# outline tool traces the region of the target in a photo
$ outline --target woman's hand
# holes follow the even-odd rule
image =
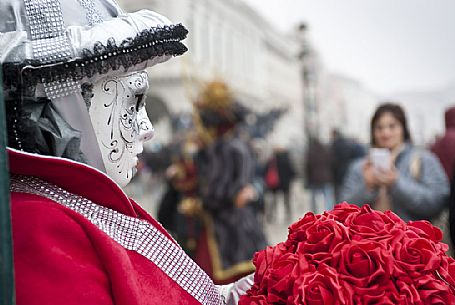
[[[243,207],[251,201],[257,200],[258,195],[255,189],[252,185],[245,185],[247,186],[243,187],[237,195],[235,200],[235,204],[237,208],[241,208]]]
[[[399,176],[399,174],[396,168],[394,167],[393,167],[389,170],[378,170],[376,174],[376,178],[378,182],[379,186],[384,186],[388,188],[389,188],[395,184]]]
[[[384,186],[389,188],[395,184],[399,176],[398,170],[392,165],[390,169],[386,170],[375,168],[371,162],[371,161],[367,160],[363,167],[363,177],[366,185],[369,190],[372,190],[379,187]]]
[[[366,160],[363,166],[363,176],[365,183],[367,187],[370,191],[374,189],[378,186],[379,186],[379,182],[376,176],[376,170],[370,160]]]

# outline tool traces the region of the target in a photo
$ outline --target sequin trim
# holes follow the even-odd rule
[[[111,209],[96,204],[81,196],[70,193],[55,185],[46,182],[36,177],[16,175],[12,175],[10,191],[15,192],[34,194],[50,199],[80,214],[125,248],[136,252],[148,259],[156,265],[186,291],[202,304],[213,305],[224,304],[217,287],[205,272],[175,243],[171,241],[152,225],[143,220],[127,216]]]
[[[32,40],[36,40],[41,39],[55,37],[61,35],[64,31],[64,24],[60,4],[60,0],[24,0],[25,9],[30,25],[30,32]]]
[[[60,3],[60,0],[24,0],[25,8],[30,27],[30,31],[34,58],[44,64],[55,62],[70,58],[71,54],[68,40],[66,36]]]
[[[52,100],[52,99],[64,97],[69,95],[75,92],[81,92],[81,86],[79,82],[75,81],[70,78],[69,78],[65,80],[67,81],[58,81],[48,82],[44,83],[44,89],[46,94],[48,98]]]
[[[25,8],[30,27],[30,31],[32,42],[32,47],[34,59],[40,62],[40,64],[48,64],[68,60],[71,56],[71,52],[69,42],[66,36],[62,14],[60,0],[24,0]],[[69,84],[73,79],[67,78],[51,84],[45,81],[43,83],[47,97],[53,99],[72,94],[77,91],[80,87]],[[62,88],[66,88],[63,92]]]
[[[40,60],[40,62],[44,64],[49,63],[60,61],[65,59],[70,58],[71,54],[67,40],[65,36],[61,35],[56,37],[47,38],[36,40],[32,40],[32,45],[34,58]]]
[[[87,21],[90,26],[100,23],[103,21],[101,15],[97,9],[93,0],[78,0],[80,4],[84,9],[86,13],[86,15]]]

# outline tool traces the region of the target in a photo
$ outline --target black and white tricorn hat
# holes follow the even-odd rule
[[[70,158],[79,161],[87,161],[84,155],[97,153],[91,151],[96,143],[93,133],[86,127],[89,120],[84,101],[84,85],[96,82],[99,78],[107,75],[141,70],[167,60],[173,56],[182,55],[188,49],[180,42],[188,35],[184,25],[171,23],[167,18],[149,10],[143,10],[133,13],[124,13],[114,0],[0,0],[0,60],[2,64],[3,82],[8,118],[8,145],[16,148],[38,153]],[[91,166],[102,167],[102,161],[99,157]]]

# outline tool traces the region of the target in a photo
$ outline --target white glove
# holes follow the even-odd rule
[[[246,276],[235,282],[227,285],[222,285],[218,286],[221,295],[225,305],[237,305],[239,300],[240,296],[245,294],[250,289],[254,282],[254,273]]]

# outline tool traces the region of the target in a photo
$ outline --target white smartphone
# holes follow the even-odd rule
[[[390,150],[389,150],[385,148],[371,148],[369,152],[369,156],[370,160],[375,168],[379,170],[389,170],[391,167],[391,155]]]

